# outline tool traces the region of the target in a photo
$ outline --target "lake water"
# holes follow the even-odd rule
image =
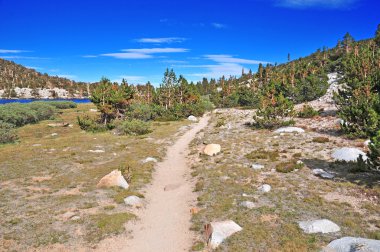
[[[92,102],[88,99],[0,99],[0,104],[4,104],[17,102],[22,103],[28,103],[36,101],[72,101],[76,103],[88,103]]]

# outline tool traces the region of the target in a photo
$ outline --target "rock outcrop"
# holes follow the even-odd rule
[[[331,242],[321,251],[326,252],[376,252],[380,251],[380,240],[367,239],[363,238],[353,237],[344,237],[339,239],[338,239]]]
[[[329,233],[338,232],[340,231],[340,227],[338,225],[331,221],[326,219],[321,219],[319,220],[307,221],[303,221],[299,222],[299,226],[304,232],[308,234],[319,233]]]
[[[362,155],[363,160],[365,160],[367,159],[367,155],[362,151],[356,148],[344,147],[343,148],[337,149],[332,153],[332,158],[333,158],[338,161],[355,162],[356,162],[360,155]]]

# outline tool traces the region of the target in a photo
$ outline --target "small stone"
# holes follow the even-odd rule
[[[143,159],[143,163],[153,162],[156,163],[158,162],[156,158],[151,157],[147,157],[144,161]]]
[[[264,165],[258,164],[253,164],[252,163],[251,168],[255,170],[260,170],[264,168]]]
[[[71,217],[71,220],[75,221],[80,219],[80,216],[76,216],[78,215]]]
[[[51,136],[54,136],[52,137],[57,136],[58,136],[58,133],[52,133]]]
[[[223,176],[219,178],[221,179],[219,180],[224,181],[226,181],[231,178],[228,176]]]
[[[105,151],[106,150],[101,150],[97,149],[99,150],[90,150],[87,152],[94,153],[104,153]]]
[[[199,208],[195,207],[194,207],[190,209],[190,213],[193,215],[198,213],[200,210]]]
[[[333,174],[327,172],[322,169],[313,169],[312,171],[314,175],[322,177],[322,178],[331,179],[335,177]]]
[[[136,196],[129,196],[124,199],[125,204],[129,206],[138,208],[143,207],[144,203],[142,199]]]
[[[250,209],[252,209],[256,207],[255,203],[250,201],[244,201],[240,203],[240,206]]]
[[[189,121],[195,122],[199,121],[198,120],[195,116],[191,115],[187,118]]]
[[[265,185],[260,185],[262,186],[258,187],[258,190],[264,193],[266,193],[270,191],[271,191],[271,186],[267,184],[263,184]]]
[[[299,222],[299,226],[304,232],[309,234],[316,233],[329,233],[338,232],[340,231],[340,227],[338,225],[331,221],[326,219],[321,219],[319,220],[307,221],[303,221]]]

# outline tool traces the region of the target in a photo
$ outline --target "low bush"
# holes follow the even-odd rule
[[[299,163],[297,160],[293,159],[292,160],[285,162],[280,163],[276,165],[276,171],[279,172],[284,173],[288,173],[294,171],[295,169],[299,169],[303,167],[303,163]]]
[[[325,143],[330,141],[329,138],[325,137],[314,137],[312,141],[316,143]]]
[[[43,102],[41,103],[46,103],[52,106],[53,106],[58,109],[64,109],[77,108],[77,104],[75,102],[71,101],[45,101],[47,102]]]
[[[312,106],[308,105],[304,105],[301,111],[298,112],[298,117],[303,118],[312,118],[319,115],[319,112],[315,110]]]
[[[109,126],[103,124],[98,122],[98,120],[86,114],[85,115],[77,117],[78,124],[82,130],[88,131],[91,132],[101,132],[105,131],[109,129]]]
[[[117,132],[118,130],[119,134],[128,135],[142,135],[147,134],[152,132],[152,130],[150,128],[150,124],[146,122],[137,119],[133,119],[131,120],[122,122],[117,128]]]
[[[18,138],[14,128],[14,125],[0,121],[0,144],[11,143],[17,140],[17,138]]]

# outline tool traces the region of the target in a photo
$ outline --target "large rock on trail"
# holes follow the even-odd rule
[[[359,155],[362,155],[363,160],[365,160],[367,159],[367,155],[362,151],[356,148],[343,147],[343,148],[336,149],[332,154],[332,158],[333,158],[338,161],[355,162],[356,162],[359,157]]]
[[[191,115],[187,118],[189,121],[195,122],[199,121],[198,120],[195,116]]]
[[[224,240],[233,234],[242,230],[242,227],[241,227],[233,221],[232,220],[228,220],[226,221],[216,222],[212,222],[206,225],[205,226],[205,234],[208,241],[208,246],[212,248],[213,249],[217,248]]]
[[[218,144],[210,144],[206,145],[206,146],[204,150],[204,153],[209,156],[213,156],[217,154],[221,151],[221,146]]]
[[[340,231],[340,227],[338,225],[331,221],[326,219],[320,219],[322,220],[304,221],[299,222],[299,226],[304,232],[309,234],[318,233],[331,233]]]
[[[123,176],[122,177],[121,171],[117,170],[113,170],[112,172],[106,175],[98,182],[97,187],[100,188],[106,188],[110,187],[117,186],[121,187],[125,189],[128,189],[129,185]]]
[[[331,242],[321,251],[326,252],[376,252],[380,251],[380,240],[367,239],[363,238],[351,237],[344,237],[339,239],[338,239]]]
[[[140,197],[136,196],[132,195],[134,196],[129,196],[124,199],[125,204],[128,206],[139,208],[143,207],[144,203],[143,199],[139,198]]]

